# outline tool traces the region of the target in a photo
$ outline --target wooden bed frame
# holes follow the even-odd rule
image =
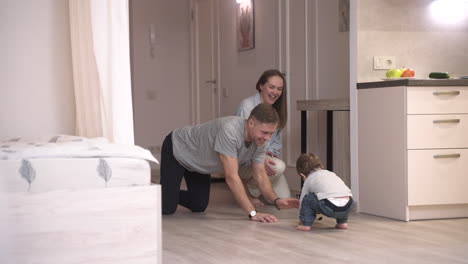
[[[4,227],[2,234],[6,246],[5,251],[0,262],[5,263],[108,263],[162,263],[161,254],[161,220],[160,185],[154,185],[89,189],[73,190],[61,190],[37,193],[14,193],[2,194],[7,207],[6,214],[0,215],[0,228]]]

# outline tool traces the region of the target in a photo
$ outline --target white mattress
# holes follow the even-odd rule
[[[149,161],[158,163],[149,151],[137,146],[121,145],[108,142],[105,138],[88,138],[64,135],[58,135],[35,139],[17,138],[0,142],[0,182],[2,186],[2,191],[7,193],[18,192],[41,192],[66,189],[83,189],[124,186],[147,185],[151,184],[151,173]]]
[[[29,164],[34,172],[35,176],[30,185],[20,172],[23,162],[22,160],[6,160],[0,161],[0,175],[3,179],[4,191],[9,193],[14,192],[42,192],[54,190],[69,189],[73,190],[78,189],[84,189],[123,186],[149,185],[151,180],[149,163],[145,160],[129,158],[105,158],[101,159],[97,158],[53,158],[48,159],[32,159],[28,160]],[[108,166],[108,177],[103,177],[102,172],[99,172],[100,163],[107,164],[103,166]]]

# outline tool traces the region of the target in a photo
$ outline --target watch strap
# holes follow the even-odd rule
[[[277,204],[277,201],[282,198],[276,197],[278,198],[274,199],[273,203],[278,211],[279,209],[280,211],[280,209]]]

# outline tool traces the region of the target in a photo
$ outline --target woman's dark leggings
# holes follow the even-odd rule
[[[160,170],[161,178],[160,182],[162,191],[162,214],[172,214],[176,211],[178,203],[194,212],[204,212],[208,205],[210,190],[210,175],[190,171],[184,168],[175,158],[173,154],[172,138],[172,132],[165,139],[162,146],[161,157],[161,166]],[[182,190],[180,189],[182,178],[185,179],[187,186],[187,190]]]

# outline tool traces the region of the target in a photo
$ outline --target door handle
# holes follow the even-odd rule
[[[217,82],[217,80],[215,79],[211,80],[208,80],[204,82],[207,83],[216,84]]]

